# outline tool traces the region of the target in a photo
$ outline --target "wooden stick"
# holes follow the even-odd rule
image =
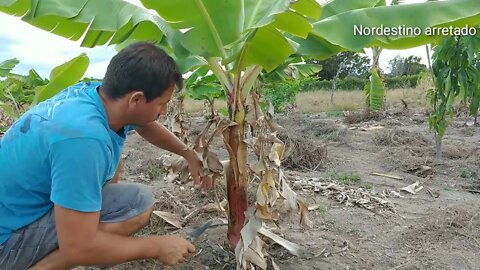
[[[397,180],[403,180],[403,177],[396,176],[380,173],[372,172],[371,175],[377,176],[381,176],[394,179]]]

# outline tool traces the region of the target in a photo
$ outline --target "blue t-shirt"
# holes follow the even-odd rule
[[[130,127],[126,127],[117,133],[109,128],[106,111],[96,89],[101,83],[80,83],[64,90],[52,98],[37,105],[24,114],[4,135],[0,140],[0,244],[4,243],[14,231],[37,220],[52,208],[54,203],[69,209],[85,212],[95,212],[100,210],[102,201],[101,191],[106,182],[112,178],[118,165],[123,145]]]

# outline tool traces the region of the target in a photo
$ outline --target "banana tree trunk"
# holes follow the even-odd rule
[[[240,232],[244,225],[245,219],[245,213],[248,207],[248,178],[247,155],[247,145],[244,141],[246,132],[245,127],[245,111],[244,100],[237,100],[233,116],[233,120],[238,125],[232,126],[225,130],[224,135],[225,144],[229,153],[230,161],[230,167],[226,170],[227,190],[227,194],[229,205],[229,222],[227,235],[232,249],[236,246],[241,237]],[[241,95],[236,95],[240,99]],[[236,94],[240,94],[239,90]]]

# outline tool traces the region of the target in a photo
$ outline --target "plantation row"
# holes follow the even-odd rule
[[[424,78],[430,76],[426,73],[422,73],[417,75],[402,76],[390,77],[385,77],[383,80],[385,88],[389,89],[410,88],[416,88],[421,82]],[[365,86],[369,81],[369,78],[351,77],[347,77],[343,78],[336,78],[336,88],[340,90],[363,90]],[[331,90],[333,87],[333,80],[317,80],[314,78],[309,78],[304,80],[301,90],[302,91]]]

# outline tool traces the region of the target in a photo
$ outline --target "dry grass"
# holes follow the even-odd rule
[[[204,101],[200,101],[191,99],[189,98],[184,99],[185,111],[187,113],[199,113],[203,111],[204,107]],[[226,106],[226,101],[224,100],[218,100],[216,101],[215,102],[215,107],[217,110],[221,108],[225,108]]]
[[[321,91],[303,92],[299,93],[296,98],[296,103],[300,112],[307,113],[329,112],[336,111],[355,111],[364,108],[365,99],[364,92],[359,90],[351,91],[337,91],[335,94],[335,104],[330,103],[331,91],[319,90]],[[407,89],[401,89],[387,90],[387,108],[403,108],[401,100],[402,99],[407,103],[409,108],[424,108],[428,106],[425,96],[425,91],[420,89],[405,88]],[[203,109],[203,101],[198,101],[186,98],[185,101],[185,111],[188,113],[200,113]],[[216,109],[224,108],[226,103],[224,100],[218,100],[215,104]]]
[[[300,112],[309,113],[336,111],[351,111],[360,109],[364,107],[365,99],[364,91],[337,91],[335,94],[335,104],[330,104],[330,99],[331,91],[322,91],[305,92],[299,93],[296,98],[297,107]],[[422,108],[427,107],[427,103],[424,90],[418,89],[396,89],[392,90],[387,90],[387,108],[399,108],[403,107],[401,100],[402,99],[407,103],[409,108]]]

